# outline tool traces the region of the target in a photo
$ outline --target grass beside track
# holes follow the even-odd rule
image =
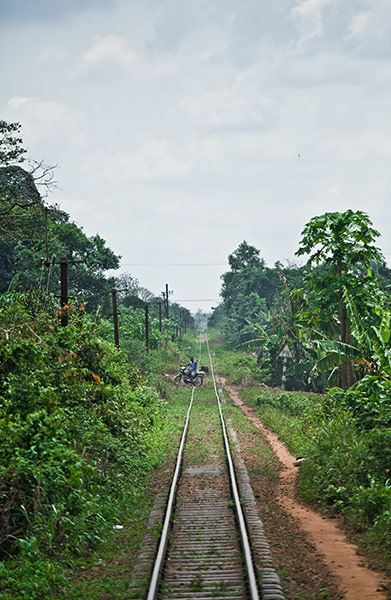
[[[326,395],[306,394],[295,392],[263,391],[258,387],[242,388],[241,398],[249,405],[257,409],[257,415],[270,429],[274,431],[295,455],[306,457],[299,470],[298,489],[301,497],[322,510],[343,515],[350,532],[375,567],[391,574],[389,555],[391,548],[391,486],[390,477],[391,469],[389,444],[391,433],[390,428],[374,429],[366,431],[359,428],[351,414]]]
[[[278,502],[280,464],[273,453],[269,444],[259,431],[240,409],[228,402],[221,407],[228,427],[235,430],[240,447],[240,454],[245,462],[257,503],[258,512],[261,517],[273,559],[273,564],[281,578],[286,600],[318,600],[322,598],[330,600],[338,600],[342,598],[335,581],[328,570],[292,517],[284,512]],[[236,455],[237,451],[234,446],[231,451]]]
[[[168,487],[171,480],[173,464],[176,456],[190,397],[189,388],[179,388],[173,391],[164,411],[154,426],[153,442],[145,459],[149,470],[142,484],[135,490],[133,482],[129,480],[129,488],[133,488],[120,523],[124,529],[114,530],[113,535],[102,543],[95,552],[76,561],[68,578],[69,586],[53,597],[68,600],[124,600],[127,596],[127,591],[130,582],[132,568],[136,560],[145,531],[148,517],[157,492],[164,486]]]

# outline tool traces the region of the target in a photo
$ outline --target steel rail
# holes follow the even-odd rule
[[[211,368],[211,373],[221,421],[224,441],[232,491],[238,523],[240,531],[243,550],[251,600],[259,600],[258,586],[253,563],[248,535],[242,508],[240,502],[240,498],[232,459],[224,419],[222,414],[220,397],[217,388],[214,372],[211,354],[210,353],[207,333],[205,333],[205,340]]]
[[[181,439],[174,473],[169,494],[164,522],[161,536],[152,574],[147,597],[147,600],[154,600],[157,596],[159,581],[167,546],[171,519],[179,476],[181,470],[184,447],[188,430],[190,414],[194,398],[194,392],[195,388],[193,386],[192,391],[191,399],[187,413],[185,424]]]
[[[147,600],[154,600],[157,596],[160,577],[166,552],[170,527],[170,523],[173,511],[174,504],[178,481],[182,465],[183,453],[187,435],[191,410],[194,398],[194,392],[195,388],[193,386],[190,402],[187,413],[183,432],[181,438],[177,459],[168,499],[164,522],[161,536],[148,591]],[[201,356],[201,333],[200,335],[200,358]]]

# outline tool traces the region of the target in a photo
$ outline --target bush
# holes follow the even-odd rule
[[[50,556],[61,552],[70,557],[90,549],[111,531],[131,491],[126,483],[130,479],[135,486],[148,468],[145,458],[154,419],[163,405],[156,391],[147,385],[144,378],[136,367],[130,367],[125,354],[101,336],[107,325],[77,309],[71,311],[69,325],[65,328],[59,326],[57,313],[49,297],[40,303],[25,294],[5,294],[0,299],[0,321],[2,341],[0,348],[0,497],[0,551],[5,561],[1,566],[5,588],[12,590],[9,597],[47,598],[47,583],[41,582],[40,592],[23,592],[24,588],[33,589],[33,583],[17,581],[20,565],[17,556],[26,561],[25,579],[27,571],[31,569],[31,581],[35,581],[46,568],[49,582],[60,581],[57,571],[48,565]],[[40,560],[43,568],[36,568]]]
[[[367,375],[344,393],[339,388],[331,390],[331,394],[339,397],[342,406],[352,414],[358,426],[363,429],[369,430],[375,428],[391,428],[391,381],[375,376]]]
[[[259,408],[261,419],[286,442],[292,450],[306,457],[300,467],[298,486],[301,496],[308,501],[331,509],[344,515],[356,531],[365,536],[365,540],[378,550],[386,554],[391,548],[390,524],[391,508],[391,427],[386,427],[388,416],[385,423],[381,421],[379,410],[371,421],[379,426],[368,429],[369,407],[363,416],[351,408],[365,407],[369,399],[360,398],[357,390],[351,389],[345,394],[342,390],[334,388],[329,396],[293,392],[263,391],[254,388],[245,390],[243,397]]]

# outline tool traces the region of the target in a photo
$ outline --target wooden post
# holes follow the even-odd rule
[[[117,308],[117,297],[116,299],[117,290],[113,289],[112,292],[112,303],[113,311],[114,333],[114,338],[116,347],[118,348],[120,347],[119,340],[118,317]]]
[[[146,351],[148,354],[149,350],[149,308],[147,303],[145,306],[145,335]]]
[[[50,262],[49,261],[48,246],[48,209],[49,208],[45,207],[45,243],[46,259],[46,263]]]
[[[61,286],[60,299],[60,303],[62,311],[61,320],[61,326],[68,326],[68,315],[67,311],[68,301],[68,262],[65,258],[60,261],[60,280]]]
[[[293,359],[293,355],[292,352],[289,347],[286,343],[284,347],[282,350],[279,354],[279,358],[283,358],[282,373],[282,377],[281,388],[284,392],[286,388],[286,377],[287,363],[287,359]]]
[[[282,379],[281,388],[284,392],[285,391],[286,385],[286,376],[287,362],[287,358],[285,357],[283,358],[282,375]]]
[[[169,314],[168,299],[169,295],[168,284],[166,284],[165,300],[166,306],[165,304],[166,316],[167,320],[169,318]]]
[[[160,301],[159,303],[159,328],[160,334],[162,331],[162,306]]]

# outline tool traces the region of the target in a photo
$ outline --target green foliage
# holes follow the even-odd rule
[[[101,321],[80,311],[72,312],[68,328],[60,327],[58,314],[50,298],[36,292],[10,293],[0,295],[0,438],[0,555],[4,560],[0,564],[5,598],[18,598],[25,594],[32,598],[50,598],[49,589],[62,581],[61,571],[53,566],[52,557],[62,554],[67,560],[92,548],[111,533],[124,505],[147,469],[146,455],[153,435],[153,423],[164,406],[157,393],[145,383],[145,379],[135,367],[130,367],[125,355],[104,339]],[[25,578],[30,569],[33,574],[30,582]],[[133,489],[127,485],[128,480],[133,482]],[[20,577],[23,562],[23,578]]]
[[[373,375],[367,375],[344,393],[339,388],[331,389],[329,393],[340,402],[340,405],[346,409],[352,415],[360,429],[369,430],[376,428],[386,428],[391,427],[391,381],[383,379]]]
[[[16,137],[20,134],[21,124],[16,122],[10,123],[0,119],[0,165],[7,165],[12,162],[20,162],[24,161],[23,154],[27,151],[22,147],[23,141],[20,137]]]
[[[70,294],[86,302],[89,310],[97,307],[114,285],[114,280],[106,280],[104,273],[109,269],[116,269],[119,265],[119,258],[106,245],[104,240],[98,235],[87,237],[81,228],[70,221],[69,215],[54,206],[45,208],[31,175],[19,167],[11,166],[0,169],[0,213],[3,217],[0,229],[0,251],[4,257],[0,269],[0,292],[5,292],[16,274],[18,278],[15,286],[20,290],[34,288],[39,284],[58,295],[59,266],[58,261],[63,258],[85,261],[69,268],[69,284]],[[43,266],[42,258],[49,258],[49,264]],[[47,224],[47,249],[46,246],[46,222]]]
[[[378,400],[384,399],[385,405],[377,405],[373,398],[359,397],[371,390],[374,382],[370,380],[359,389],[345,391],[335,388],[326,396],[319,395],[262,391],[256,388],[249,388],[243,391],[243,397],[248,403],[258,407],[262,420],[279,435],[297,455],[304,456],[305,460],[301,463],[298,487],[301,495],[307,500],[343,514],[357,532],[375,549],[386,556],[391,547],[390,529],[391,497],[390,475],[391,471],[391,441],[390,412],[388,386],[376,385]]]
[[[300,247],[296,255],[309,255],[308,264],[326,263],[336,270],[339,260],[343,265],[344,269],[351,270],[354,265],[364,265],[373,260],[381,260],[380,251],[371,245],[380,234],[372,228],[372,223],[368,216],[362,211],[354,211],[350,209],[342,213],[334,212],[314,217],[307,223],[302,233],[302,238]]]
[[[251,246],[244,240],[233,253],[229,255],[228,260],[230,268],[233,273],[240,272],[248,268],[264,268],[265,264],[263,260],[260,257],[260,251],[253,246]]]
[[[372,244],[380,234],[374,229],[368,216],[361,211],[349,210],[342,213],[334,212],[311,218],[303,230],[301,243],[297,255],[309,255],[307,262],[309,269],[306,280],[307,288],[307,304],[301,312],[303,320],[321,330],[325,323],[334,323],[337,328],[340,342],[349,346],[351,342],[351,324],[347,312],[346,293],[353,298],[365,299],[370,298],[371,277],[368,277],[368,285],[364,285],[363,275],[372,261],[380,260],[382,256],[379,250]],[[347,355],[341,363],[341,352],[335,352],[328,355],[323,364],[327,368],[334,357],[340,365],[341,385],[345,389],[354,384],[354,375],[351,361]],[[330,336],[330,325],[326,325],[328,337],[335,340],[336,334]],[[312,271],[312,265],[322,265],[317,269]]]
[[[138,340],[145,343],[145,314],[144,307],[140,309],[129,307],[121,307],[120,318],[120,334],[123,347],[131,340]],[[162,334],[160,334],[159,327],[159,319],[149,316],[149,347],[152,349],[158,349],[160,342],[172,340],[175,336],[175,323],[171,320],[162,320]]]
[[[255,358],[251,356],[236,353],[231,355],[227,354],[224,367],[224,371],[226,375],[228,383],[233,384],[249,385],[255,381],[259,381],[260,373]]]
[[[262,380],[269,385],[278,385],[281,381],[282,362],[278,357],[282,342],[289,340],[297,358],[305,353],[292,327],[292,300],[287,293],[290,286],[302,281],[302,270],[293,265],[285,268],[277,262],[274,269],[267,268],[257,249],[243,241],[228,258],[231,270],[222,275],[223,284],[221,294],[224,302],[215,309],[209,321],[210,326],[219,327],[224,334],[230,347],[245,348],[257,352],[257,359],[262,375]],[[290,385],[300,385],[300,377],[290,376]]]

